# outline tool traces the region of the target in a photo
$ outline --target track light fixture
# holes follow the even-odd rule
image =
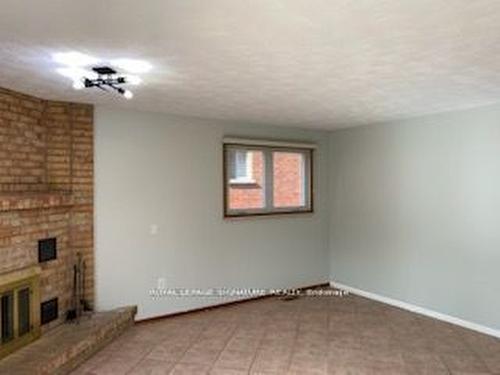
[[[131,78],[124,75],[119,75],[116,70],[105,66],[100,67],[95,67],[91,70],[96,73],[96,77],[85,77],[85,76],[75,80],[73,84],[73,88],[79,90],[79,89],[95,87],[107,92],[110,89],[122,95],[127,99],[131,99],[134,95],[131,91],[120,86],[124,84],[133,84],[134,79]]]

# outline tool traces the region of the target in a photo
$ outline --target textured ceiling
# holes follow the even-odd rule
[[[500,0],[490,0],[176,0],[82,0],[2,0],[0,16],[0,85],[48,98],[99,103],[122,107],[234,121],[330,129],[416,116],[428,113],[472,107],[500,101]],[[87,92],[72,90],[70,81],[54,72],[59,66],[51,60],[52,53],[74,50],[108,59],[123,57],[144,59],[152,63],[155,69],[143,76],[145,84],[134,89],[135,98],[129,101],[95,91]]]

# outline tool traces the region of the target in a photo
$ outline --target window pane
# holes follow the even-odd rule
[[[278,151],[273,153],[273,179],[274,183],[273,196],[274,207],[280,208],[289,207],[300,207],[305,206],[305,154],[297,152],[284,152]]]
[[[262,151],[241,149],[229,149],[227,155],[228,159],[227,164],[229,171],[228,176],[230,180],[226,182],[228,185],[228,206],[230,210],[261,209],[265,207],[265,188],[264,183],[265,179],[264,166],[264,155]]]
[[[252,152],[247,150],[236,150],[232,149],[234,150],[229,150],[230,166],[230,172],[229,174],[232,182],[236,182],[240,181],[245,182],[252,182]]]
[[[25,288],[18,291],[18,314],[19,336],[24,335],[30,331],[30,288]]]
[[[1,341],[4,342],[10,341],[13,337],[14,319],[13,315],[14,297],[12,292],[11,292],[0,297],[0,306],[1,314],[0,312],[1,320]]]
[[[233,178],[246,178],[250,176],[247,176],[247,159],[249,152],[239,150],[241,151],[234,151],[235,155],[235,167],[234,169]]]

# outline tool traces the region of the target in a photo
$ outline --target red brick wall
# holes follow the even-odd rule
[[[274,189],[273,196],[273,200],[275,207],[295,207],[303,205],[302,199],[303,195],[302,171],[303,155],[296,153],[277,152],[279,153],[274,153],[273,163],[274,167],[273,172]]]
[[[38,240],[56,236],[58,245],[58,259],[41,264],[41,296],[42,302],[58,296],[61,321],[71,302],[73,271],[77,251],[81,253],[87,264],[85,297],[92,302],[94,294],[93,271],[94,266],[93,247],[93,109],[90,105],[51,101],[47,101],[0,88],[0,274],[38,264]]]
[[[275,152],[273,159],[273,175],[274,187],[273,198],[275,207],[289,207],[302,205],[303,188],[301,172],[302,170],[302,156],[297,153]],[[264,179],[264,165],[262,152],[255,151],[253,153],[253,174],[254,184],[229,184],[229,208],[234,209],[262,208],[264,205],[263,199]]]

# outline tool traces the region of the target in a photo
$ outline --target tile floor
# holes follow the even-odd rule
[[[351,295],[343,297],[302,297],[296,300],[284,301],[278,298],[268,298],[198,313],[138,324],[74,371],[72,375],[84,375],[125,374],[130,375],[197,374],[341,374],[345,375],[378,374],[500,374],[500,340],[359,297]]]

